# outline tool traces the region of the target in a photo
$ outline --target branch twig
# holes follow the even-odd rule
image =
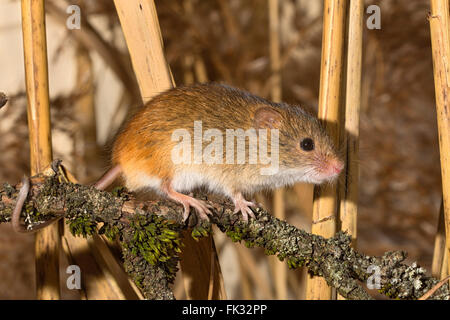
[[[61,183],[59,175],[48,169],[45,174],[31,178],[31,189],[29,198],[25,204],[25,212],[26,220],[35,223],[52,218],[54,212],[64,212],[73,234],[86,236],[97,232],[96,225],[101,222],[100,232],[111,238],[118,238],[122,242],[124,262],[126,269],[148,299],[173,299],[173,294],[169,286],[176,272],[177,256],[181,246],[180,231],[186,227],[181,220],[183,207],[168,200],[146,201],[138,201],[122,191],[111,193],[96,190],[92,187],[68,183]],[[421,297],[438,283],[437,279],[427,276],[424,269],[414,264],[410,266],[402,263],[406,257],[406,252],[389,252],[380,257],[371,257],[357,252],[351,246],[351,238],[346,234],[341,232],[329,239],[308,233],[275,218],[259,207],[255,211],[256,218],[246,223],[233,214],[234,207],[229,201],[221,199],[208,200],[214,214],[211,218],[211,223],[215,224],[234,241],[244,241],[247,247],[263,247],[267,254],[275,254],[292,268],[306,266],[309,272],[322,277],[344,297],[348,299],[372,299],[359,283],[367,280],[373,274],[366,272],[370,267],[378,273],[381,287],[380,291],[389,297],[401,299],[417,299]],[[8,222],[21,184],[14,186],[5,183],[0,190],[0,222]],[[434,292],[430,299],[450,299],[448,282]],[[191,234],[196,237],[205,236],[210,228],[210,222],[201,222]],[[196,224],[193,214],[189,221],[189,225]]]

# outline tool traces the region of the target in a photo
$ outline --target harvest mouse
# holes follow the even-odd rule
[[[198,187],[205,187],[208,191],[229,197],[235,205],[235,213],[241,212],[243,219],[247,222],[248,216],[255,217],[251,209],[255,204],[244,197],[264,189],[273,189],[301,182],[319,184],[336,179],[344,167],[331,140],[317,118],[298,106],[272,102],[224,84],[210,83],[173,88],[156,96],[126,122],[116,137],[112,152],[113,167],[94,185],[99,189],[104,189],[120,176],[124,179],[126,187],[131,191],[149,188],[184,206],[184,221],[188,218],[192,206],[200,218],[205,219],[211,213],[206,203],[186,194]]]

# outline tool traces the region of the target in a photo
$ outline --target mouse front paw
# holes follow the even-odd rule
[[[245,198],[239,192],[233,199],[233,200],[235,207],[234,213],[236,214],[239,212],[241,212],[244,221],[248,222],[248,216],[255,219],[255,216],[253,212],[250,207],[257,207],[255,203],[245,200]]]

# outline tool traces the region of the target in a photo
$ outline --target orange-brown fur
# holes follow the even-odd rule
[[[329,159],[338,159],[332,143],[316,118],[299,107],[271,102],[241,90],[218,84],[198,84],[191,86],[174,88],[157,96],[136,113],[124,127],[118,136],[113,148],[113,164],[120,164],[125,176],[133,188],[139,185],[133,177],[145,172],[149,176],[160,178],[169,185],[174,176],[176,168],[182,168],[203,174],[207,173],[209,177],[225,185],[228,193],[239,192],[250,193],[257,190],[257,184],[262,188],[270,188],[259,173],[261,165],[239,164],[205,164],[179,165],[175,166],[171,160],[171,151],[177,142],[171,140],[172,131],[182,128],[187,129],[193,138],[193,122],[201,119],[204,130],[215,128],[225,133],[226,129],[247,129],[255,127],[254,117],[256,111],[262,107],[274,108],[282,117],[279,124],[280,136],[280,168],[308,168],[314,165],[319,171],[322,165],[325,169]],[[308,153],[300,149],[299,142],[303,137],[310,137],[315,140],[317,150]]]

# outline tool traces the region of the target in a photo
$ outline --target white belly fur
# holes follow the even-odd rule
[[[125,176],[126,184],[126,186],[129,190],[134,191],[140,189],[144,189],[148,188],[152,189],[156,191],[160,191],[161,187],[161,179],[156,177],[150,176],[142,172],[135,172],[134,174]]]
[[[223,187],[220,183],[216,182],[212,178],[200,173],[189,171],[180,171],[174,175],[171,185],[174,190],[178,192],[190,192],[196,188],[201,187],[206,187],[211,192],[228,196],[231,196]],[[142,172],[135,172],[134,174],[125,176],[127,188],[132,191],[140,189],[152,189],[157,192],[161,193],[161,187],[162,179],[152,176],[150,176]]]
[[[175,174],[172,181],[172,185],[173,189],[179,192],[189,192],[196,188],[201,187],[205,187],[211,192],[230,196],[229,195],[224,188],[222,184],[215,180],[215,179],[204,174],[192,171],[183,170]]]

